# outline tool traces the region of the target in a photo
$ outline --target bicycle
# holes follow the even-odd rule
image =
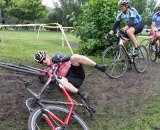
[[[77,106],[81,106],[82,107],[86,110],[86,114],[90,117],[92,117],[95,112],[94,108],[88,105],[85,99],[81,99],[81,103],[79,103],[72,99],[63,86],[60,81],[58,76],[58,72],[60,64],[58,62],[45,69],[41,70],[42,72],[47,74],[48,78],[47,82],[43,85],[39,93],[38,94],[32,91],[29,87],[31,85],[28,81],[25,85],[26,89],[32,94],[33,98],[30,98],[26,100],[26,105],[29,110],[31,113],[28,120],[28,129],[31,130],[39,130],[43,129],[48,130],[48,129],[57,130],[89,130],[89,129],[85,122],[73,111]],[[66,102],[58,101],[41,100],[41,96],[45,91],[48,85],[55,80],[56,82],[56,83],[59,87],[61,91],[64,95],[67,100]],[[66,106],[68,107],[63,107]]]
[[[152,33],[148,30],[145,31],[150,34],[148,35],[150,36],[148,40],[148,38],[143,40],[142,40],[141,44],[146,45],[148,49],[150,60],[153,62],[155,62],[157,58],[160,58],[160,47],[159,43],[156,42],[160,39],[160,36],[158,36],[156,31],[155,30],[155,35],[152,34],[154,33]],[[154,37],[154,40],[151,39]],[[160,29],[158,30],[159,32],[160,30]]]
[[[125,48],[122,41],[125,40],[129,40],[128,42],[133,46],[130,40],[123,36],[123,34],[120,33],[116,34],[116,36],[119,40],[119,44],[114,46],[110,39],[112,37],[109,35],[108,34],[107,38],[111,46],[105,49],[102,55],[102,64],[106,64],[107,66],[105,73],[107,75],[112,78],[117,78],[122,77],[127,70],[129,64],[134,64],[134,66],[137,71],[137,72],[141,73],[145,71],[148,65],[148,61],[149,61],[148,57],[148,53],[146,47],[143,45],[139,45],[139,52],[137,56],[133,55],[133,51],[134,51],[133,47],[128,49]]]

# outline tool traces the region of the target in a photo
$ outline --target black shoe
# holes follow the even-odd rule
[[[105,72],[107,65],[101,64],[97,64],[96,63],[95,68],[101,70],[99,71]]]
[[[87,99],[89,94],[86,92],[80,92],[79,94],[82,99],[86,100]]]

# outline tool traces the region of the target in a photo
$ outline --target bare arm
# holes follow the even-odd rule
[[[156,25],[155,22],[152,22],[151,29],[153,34],[155,35],[155,29]]]

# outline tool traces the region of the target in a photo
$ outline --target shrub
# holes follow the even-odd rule
[[[91,2],[91,0],[90,1],[90,2],[85,3],[85,4],[82,8],[82,14],[80,18],[77,23],[75,32],[78,37],[79,35],[80,39],[80,46],[79,50],[81,54],[93,55],[102,54],[100,53],[104,50],[105,46],[109,45],[109,44],[104,37],[104,33],[109,31],[112,27],[115,21],[117,14],[118,11],[117,0],[95,0]]]

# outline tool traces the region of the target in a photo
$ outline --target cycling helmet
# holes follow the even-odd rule
[[[119,0],[118,5],[118,6],[123,5],[129,5],[129,0]]]
[[[35,58],[34,56],[35,61],[39,63],[43,63],[43,61],[46,57],[46,52],[44,51],[37,51],[39,52],[35,53]]]

